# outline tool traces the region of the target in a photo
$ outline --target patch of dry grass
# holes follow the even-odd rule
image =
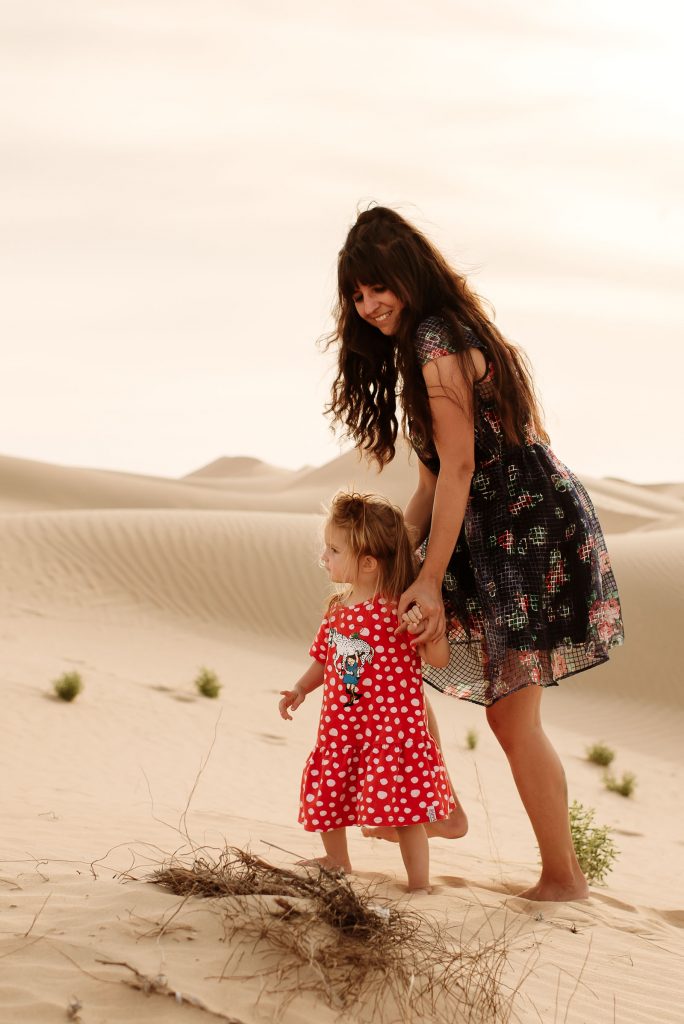
[[[270,990],[283,995],[283,1005],[305,992],[315,993],[340,1014],[358,1010],[368,1020],[459,1024],[463,1022],[508,1022],[514,993],[504,995],[501,976],[507,962],[505,936],[487,941],[479,939],[466,943],[446,927],[378,895],[371,886],[362,887],[345,876],[318,867],[294,870],[277,867],[247,851],[228,847],[212,856],[195,854],[191,861],[173,860],[155,871],[150,880],[185,899],[195,897],[215,899],[228,940],[240,939],[236,956],[248,946],[264,955],[270,967],[258,970],[261,978],[271,982]],[[232,956],[220,976],[228,978]]]

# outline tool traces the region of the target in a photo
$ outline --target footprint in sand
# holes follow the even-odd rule
[[[668,924],[678,928],[684,928],[684,910],[657,910],[653,912]]]
[[[287,740],[283,737],[278,735],[266,733],[258,734],[259,738],[269,743],[280,745],[284,744]]]
[[[599,893],[592,889],[591,894],[592,899],[599,901],[615,909],[626,911],[630,913],[637,913],[637,908],[634,906],[607,895],[603,893]]]

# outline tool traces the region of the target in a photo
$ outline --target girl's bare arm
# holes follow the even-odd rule
[[[308,669],[300,678],[291,690],[279,691],[282,698],[279,703],[279,713],[284,720],[292,720],[288,711],[297,709],[303,702],[308,694],[322,685],[324,680],[324,665],[315,659]]]
[[[448,665],[450,657],[450,648],[445,635],[439,639],[423,644],[419,644],[417,649],[423,661],[432,666],[438,668],[443,668]]]

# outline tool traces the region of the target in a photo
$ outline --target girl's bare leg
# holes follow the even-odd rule
[[[468,832],[468,820],[458,798],[447,769],[447,776],[456,806],[447,818],[439,821],[427,823],[423,826],[429,838],[438,837],[452,839],[463,837]],[[398,841],[398,829],[386,826],[372,827],[363,826],[362,831],[363,835],[367,837],[379,838],[394,842]],[[437,720],[426,696],[425,702],[427,717],[428,730],[443,754]]]
[[[540,711],[542,687],[530,685],[503,698],[487,709],[487,718],[508,759],[518,791],[529,817],[539,846],[542,863],[541,877],[535,885],[519,894],[527,899],[565,901],[588,898],[588,886],[575,855],[569,825],[567,787],[565,775],[560,759],[542,728]]]
[[[430,892],[429,869],[429,852],[428,841],[425,829],[421,823],[397,829],[400,848],[402,857],[408,876],[408,890],[412,892],[421,891]]]
[[[339,828],[320,834],[326,852],[324,856],[319,858],[305,859],[296,862],[301,866],[320,866],[329,870],[336,870],[340,869],[347,873],[352,871],[347,844],[346,828]]]

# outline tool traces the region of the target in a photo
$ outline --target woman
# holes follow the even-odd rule
[[[422,568],[416,581],[401,597],[399,617],[414,604],[421,608],[424,643],[447,633],[452,653],[448,668],[426,672],[426,681],[446,693],[484,705],[490,725],[505,752],[540,848],[542,867],[539,882],[519,895],[535,900],[573,900],[587,897],[588,887],[575,856],[569,826],[564,768],[540,725],[541,688],[606,661],[609,649],[624,640],[619,598],[600,526],[585,488],[551,451],[524,356],[499,333],[476,295],[423,234],[392,210],[377,206],[360,214],[338,257],[337,328],[330,341],[339,344],[338,370],[328,411],[364,453],[383,466],[393,458],[400,423],[419,459],[418,484],[404,515],[421,545]],[[463,835],[467,824],[460,806],[447,831],[427,827],[434,834]],[[431,733],[438,739],[435,720],[428,710]]]

